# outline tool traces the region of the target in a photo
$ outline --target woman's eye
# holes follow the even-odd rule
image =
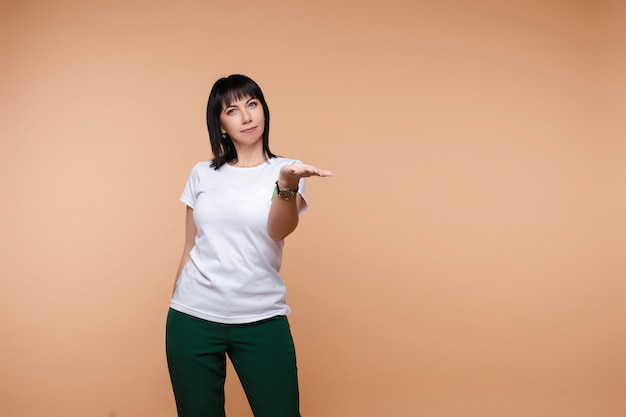
[[[231,109],[233,108],[226,110],[226,114],[229,115],[230,115],[234,114],[235,110],[236,109]]]
[[[253,108],[257,106],[258,104],[258,102],[257,101],[253,101],[249,103],[249,107],[252,107]]]

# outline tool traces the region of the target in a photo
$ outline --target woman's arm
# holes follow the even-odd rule
[[[193,217],[193,209],[187,205],[186,210],[186,225],[185,242],[183,252],[179,266],[177,272],[175,279],[173,291],[175,291],[178,278],[180,275],[185,264],[189,261],[190,257],[190,252],[195,244],[195,240],[197,232],[197,229]]]
[[[270,237],[274,240],[278,241],[283,239],[295,230],[298,224],[299,218],[299,211],[304,201],[299,193],[296,198],[289,200],[285,200],[275,195],[272,201],[268,218],[267,230]],[[333,175],[330,171],[316,168],[310,165],[298,164],[282,166],[278,180],[278,186],[282,189],[286,189],[295,190],[301,178],[316,176],[324,177]]]

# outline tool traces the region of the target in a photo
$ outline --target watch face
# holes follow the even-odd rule
[[[289,200],[295,197],[296,192],[289,190],[280,190],[279,195],[282,199]]]

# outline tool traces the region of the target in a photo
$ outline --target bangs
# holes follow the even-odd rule
[[[237,102],[247,98],[258,99],[255,89],[251,86],[246,85],[239,88],[234,88],[229,90],[225,92],[221,101],[222,105],[222,108],[228,107]]]
[[[263,96],[259,86],[252,80],[247,77],[240,75],[234,75],[221,79],[217,86],[216,95],[217,102],[221,104],[220,110],[246,98],[262,99]]]

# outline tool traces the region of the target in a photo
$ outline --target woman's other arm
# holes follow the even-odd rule
[[[178,278],[180,275],[184,266],[190,259],[190,254],[191,250],[195,244],[195,240],[197,232],[197,229],[193,217],[193,209],[187,205],[186,210],[186,225],[185,240],[183,252],[176,276],[175,278],[173,291],[175,291]]]

